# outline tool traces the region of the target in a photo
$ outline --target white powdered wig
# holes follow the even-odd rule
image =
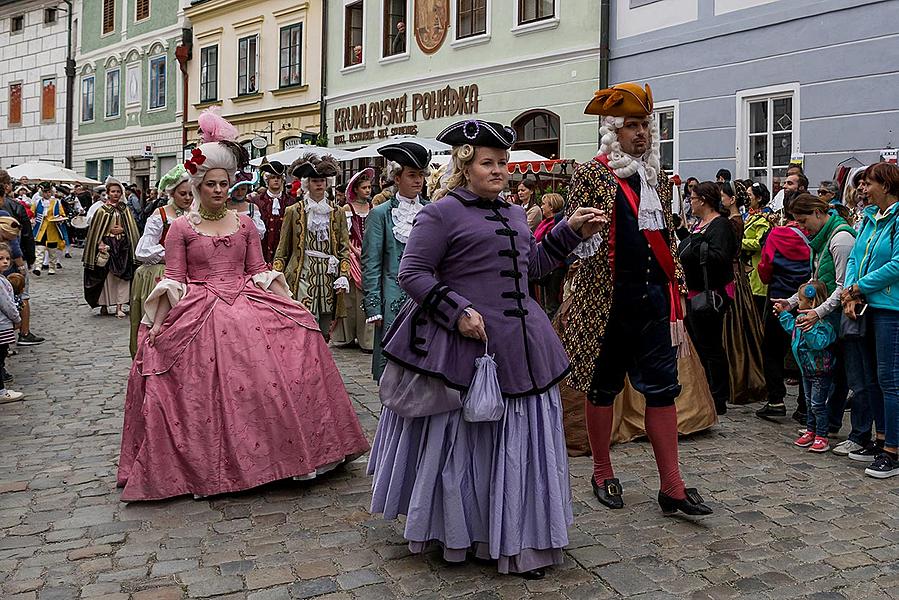
[[[638,171],[638,161],[642,160],[646,169],[647,183],[652,186],[658,185],[658,174],[661,168],[660,161],[660,137],[658,125],[656,118],[653,114],[650,118],[651,124],[650,128],[651,140],[650,147],[642,157],[633,157],[622,150],[618,137],[617,130],[624,126],[625,117],[602,117],[600,132],[601,136],[600,153],[609,156],[609,165],[620,178],[628,178]]]
[[[239,161],[234,149],[222,143],[216,142],[209,142],[201,145],[192,152],[192,156],[185,164],[191,163],[193,167],[187,167],[190,175],[190,182],[193,194],[193,202],[188,217],[192,223],[197,224],[202,220],[199,214],[200,198],[199,189],[207,173],[215,169],[222,169],[226,171],[230,186],[233,181],[233,175],[238,169]],[[198,165],[199,156],[205,157]]]

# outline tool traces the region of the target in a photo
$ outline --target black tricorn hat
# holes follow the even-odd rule
[[[437,136],[437,140],[455,147],[466,145],[491,147],[504,149],[508,149],[516,142],[516,135],[513,129],[498,123],[473,119],[458,122],[448,127]]]
[[[395,162],[403,166],[422,170],[428,168],[432,155],[432,153],[419,144],[414,142],[405,141],[386,145],[378,149],[378,153],[385,158]]]
[[[339,167],[333,157],[329,155],[322,157],[309,153],[296,160],[289,168],[289,172],[296,178],[324,178],[337,176],[340,171]]]
[[[279,161],[269,161],[264,156],[258,170],[262,173],[273,175],[283,178],[288,167]]]

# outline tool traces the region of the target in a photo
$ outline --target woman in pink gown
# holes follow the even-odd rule
[[[303,306],[291,300],[282,274],[267,270],[256,228],[249,218],[227,210],[227,189],[245,154],[236,145],[216,142],[200,145],[186,165],[191,174],[195,203],[194,211],[174,221],[166,238],[166,275],[147,299],[140,343],[129,378],[118,477],[123,501],[155,500],[187,494],[206,496],[243,490],[285,478],[310,479],[366,452],[369,448],[335,363],[313,317]]]

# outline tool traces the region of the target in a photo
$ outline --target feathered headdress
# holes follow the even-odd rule
[[[238,129],[220,115],[218,106],[213,106],[208,108],[199,115],[198,119],[198,123],[201,139],[203,143],[227,141],[234,142],[238,136]]]
[[[307,153],[291,164],[289,171],[294,177],[301,178],[320,178],[335,177],[339,174],[340,170],[336,161],[332,156],[328,155],[321,157],[311,153]]]

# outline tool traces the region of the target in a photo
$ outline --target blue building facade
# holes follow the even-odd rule
[[[736,178],[752,177],[775,190],[791,159],[802,160],[812,188],[832,177],[839,162],[852,166],[879,161],[882,149],[899,145],[899,0],[618,0],[613,6],[610,76],[612,83],[626,81],[648,82],[652,87],[663,134],[662,150],[666,168],[681,175],[713,180],[718,168],[728,168]]]

